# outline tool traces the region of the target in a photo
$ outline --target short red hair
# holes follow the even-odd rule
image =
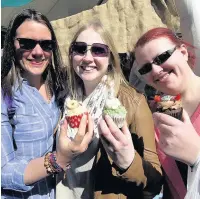
[[[155,39],[157,39],[163,37],[168,39],[177,46],[181,46],[181,44],[185,44],[188,47],[195,48],[195,47],[179,38],[173,31],[167,28],[162,27],[159,27],[151,29],[141,36],[135,45],[135,49],[136,48],[140,46],[142,47],[143,46],[147,43]],[[189,50],[188,55],[188,60],[189,64],[193,67],[195,63],[195,55],[191,52]]]

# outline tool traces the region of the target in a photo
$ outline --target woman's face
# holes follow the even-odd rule
[[[44,25],[35,21],[31,21],[27,20],[28,21],[25,21],[20,25],[16,31],[16,35],[14,43],[18,60],[20,64],[20,65],[24,70],[25,71],[23,75],[26,77],[41,76],[50,62],[52,54],[52,50],[51,47],[52,47],[51,34],[47,26]],[[45,40],[46,41],[42,41],[40,44],[36,42],[41,40]],[[32,40],[27,40],[27,39],[31,39]]]
[[[189,65],[187,64],[188,56],[187,51],[184,45],[180,47],[176,47],[176,45],[172,43],[168,38],[161,38],[155,39],[147,43],[143,46],[136,47],[135,53],[137,65],[137,71],[143,73],[142,76],[147,83],[154,87],[154,88],[167,94],[175,95],[182,92],[184,88],[184,84],[183,83],[186,77],[189,70]],[[151,63],[153,64],[146,64]],[[143,70],[138,70],[141,69]]]
[[[74,47],[72,51],[72,61],[73,67],[78,76],[82,79],[85,85],[89,84],[92,85],[97,85],[100,81],[101,79],[107,72],[109,61],[109,50],[105,43],[102,39],[100,35],[91,28],[89,28],[80,33],[76,40],[77,44],[78,45],[74,45]],[[80,43],[80,42],[84,42],[85,43]],[[84,51],[84,49],[88,49]]]

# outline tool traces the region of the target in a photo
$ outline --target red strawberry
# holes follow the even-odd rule
[[[68,116],[66,117],[69,124],[71,128],[79,128],[80,122],[83,115],[84,114],[79,114],[81,115]],[[89,114],[87,113],[83,113],[87,115]]]
[[[181,99],[181,95],[179,94],[175,97],[175,101],[176,99],[177,101]]]
[[[159,102],[161,101],[161,97],[159,95],[155,95],[154,97],[154,101]]]

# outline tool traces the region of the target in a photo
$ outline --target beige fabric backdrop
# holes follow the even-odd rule
[[[175,31],[179,31],[179,20],[174,4],[173,0],[167,0],[169,1],[161,0],[109,0],[104,4],[99,6],[95,6],[93,9],[82,12],[72,16],[54,21],[51,22],[55,30],[61,50],[62,56],[65,64],[67,64],[67,55],[69,43],[73,35],[82,24],[95,18],[99,18],[103,23],[110,31],[116,44],[118,52],[126,52],[132,50],[133,46],[138,38],[146,31],[151,28],[159,26],[167,26],[175,30]]]

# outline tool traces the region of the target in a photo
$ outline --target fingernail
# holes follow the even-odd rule
[[[105,116],[105,118],[109,119],[107,118],[111,117],[107,114]]]

